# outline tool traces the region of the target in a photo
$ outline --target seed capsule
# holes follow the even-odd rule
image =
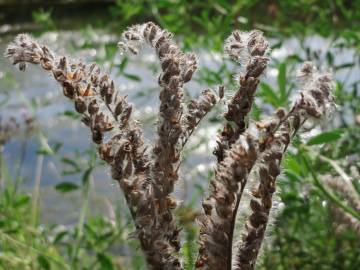
[[[66,78],[64,72],[60,69],[56,69],[54,70],[53,71],[53,75],[56,80],[60,82],[65,82]]]
[[[89,114],[94,115],[92,114],[96,114],[99,110],[99,106],[96,101],[95,99],[93,100],[92,100],[88,107],[88,110]]]
[[[222,99],[224,96],[225,88],[222,84],[221,86],[219,86],[218,90],[219,94],[219,98]]]
[[[70,82],[66,81],[64,81],[63,84],[63,94],[67,97],[71,99],[73,99],[75,94],[75,90],[73,86]]]
[[[48,71],[52,69],[52,65],[50,61],[41,61],[41,65],[43,69]]]
[[[115,115],[117,116],[121,114],[123,110],[123,105],[121,100],[116,106],[115,109]]]
[[[86,111],[87,107],[85,101],[81,98],[77,98],[75,101],[75,108],[78,113],[84,113]]]
[[[103,139],[103,134],[100,130],[96,129],[92,129],[92,136],[93,142],[97,144],[101,144]]]

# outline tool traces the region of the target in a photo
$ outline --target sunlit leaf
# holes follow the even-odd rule
[[[324,132],[311,138],[307,143],[307,145],[315,145],[322,144],[338,140],[339,139],[340,139],[343,133],[343,130],[339,129],[335,129],[337,130],[327,131],[329,132]]]
[[[19,198],[18,197],[14,203],[15,208],[16,207],[20,207],[25,205],[30,201],[30,197],[27,195],[20,195]]]
[[[276,107],[279,105],[279,98],[276,93],[274,89],[269,85],[265,83],[260,84],[260,88],[261,92],[260,93],[265,102],[266,102]]]
[[[64,116],[75,120],[80,119],[81,115],[78,113],[73,111],[69,111],[67,110],[62,113],[57,114],[60,116]]]

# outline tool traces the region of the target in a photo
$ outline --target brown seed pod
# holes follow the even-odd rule
[[[82,114],[83,113],[86,111],[87,107],[85,102],[83,98],[79,97],[75,99],[75,108],[77,112]]]
[[[171,196],[167,196],[166,199],[166,204],[169,209],[175,209],[177,205],[176,199],[175,198]]]
[[[106,144],[102,144],[101,146],[100,144],[99,150],[98,148],[100,158],[104,160],[109,163],[111,163],[113,160],[114,156],[112,154],[112,149],[110,145]]]
[[[256,212],[257,211],[262,211],[262,209],[261,204],[257,201],[253,199],[250,201],[250,206],[252,210],[252,211]]]
[[[98,129],[94,129],[96,128],[92,129],[92,136],[93,142],[97,144],[101,144],[103,139],[103,133]]]
[[[276,111],[276,115],[280,120],[284,118],[286,116],[286,112],[284,108],[278,108]]]
[[[53,75],[55,79],[59,82],[64,82],[66,79],[64,72],[60,69],[54,69],[53,71]]]
[[[63,87],[63,94],[67,97],[71,99],[73,99],[75,96],[75,89],[73,85],[68,81],[64,81],[62,85]]]
[[[52,69],[52,63],[48,60],[43,60],[40,62],[43,69],[49,71]]]
[[[115,109],[114,113],[116,117],[120,115],[122,112],[123,111],[123,107],[122,100],[120,100],[117,104],[115,108]]]
[[[91,116],[92,115],[96,114],[99,110],[99,105],[98,105],[96,100],[94,98],[90,103],[88,107],[88,112]]]

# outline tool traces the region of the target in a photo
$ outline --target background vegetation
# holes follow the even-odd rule
[[[157,96],[157,91],[150,82],[156,76],[158,69],[149,52],[135,59],[120,55],[116,47],[119,34],[130,24],[152,20],[176,34],[181,45],[185,50],[195,50],[200,56],[200,69],[196,75],[194,89],[224,83],[229,90],[233,84],[232,77],[237,69],[228,59],[222,60],[222,42],[233,29],[262,29],[270,40],[272,51],[271,67],[258,92],[256,107],[252,113],[255,118],[263,117],[279,106],[287,107],[296,89],[294,79],[296,69],[301,62],[311,59],[319,66],[333,71],[337,81],[335,93],[338,107],[332,122],[305,136],[296,138],[296,143],[286,158],[282,175],[279,183],[281,203],[258,269],[360,269],[360,233],[338,219],[334,211],[336,207],[351,211],[351,204],[326,187],[321,179],[339,177],[343,181],[349,178],[359,195],[360,111],[359,91],[360,73],[360,1],[331,0],[267,1],[253,0],[231,1],[194,1],[172,0],[148,1],[144,0],[118,1],[55,1],[51,4],[38,1],[31,4],[26,1],[16,6],[13,1],[0,2],[0,50],[18,32],[28,31],[59,49],[64,46],[67,54],[98,62],[109,71],[129,95],[131,101],[144,106],[146,114],[139,112],[150,139],[153,132],[154,106]],[[1,59],[0,80],[0,269],[145,269],[141,253],[132,235],[132,223],[117,186],[113,186],[102,162],[98,159],[86,133],[78,124],[77,116],[66,102],[60,106],[56,94],[59,88],[36,74],[36,70],[32,74],[40,83],[33,87],[23,83],[5,60]],[[222,107],[198,129],[197,137],[187,149],[184,187],[179,188],[179,195],[185,202],[177,212],[184,230],[184,252],[187,269],[191,269],[195,259],[197,232],[192,222],[197,216],[199,203],[212,172],[211,158],[205,158],[212,150],[215,133]],[[359,211],[352,215],[359,223]],[[51,173],[52,166],[56,168],[57,174]],[[197,94],[189,91],[188,96]]]

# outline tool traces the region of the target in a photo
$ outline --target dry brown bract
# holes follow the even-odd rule
[[[219,85],[219,96],[209,89],[203,91],[199,97],[185,104],[183,97],[183,85],[190,81],[197,67],[197,60],[194,54],[182,52],[172,39],[172,34],[151,22],[128,28],[123,34],[118,46],[123,50],[137,54],[141,45],[146,44],[153,48],[158,56],[162,71],[158,78],[160,103],[157,127],[157,137],[153,146],[145,145],[140,125],[132,117],[133,106],[119,94],[113,81],[95,64],[88,64],[58,56],[45,46],[41,45],[26,35],[20,35],[8,46],[5,55],[24,72],[27,63],[37,64],[53,75],[54,79],[62,86],[64,95],[74,102],[76,111],[82,115],[82,122],[90,129],[94,143],[98,145],[99,156],[111,166],[112,176],[121,186],[136,227],[136,233],[150,269],[183,269],[179,253],[181,246],[178,227],[173,215],[173,210],[178,204],[172,195],[175,183],[179,180],[179,169],[182,150],[199,123],[224,95],[224,87]],[[223,269],[253,269],[264,237],[273,200],[277,177],[280,172],[280,163],[292,137],[308,118],[321,118],[334,108],[334,101],[331,92],[333,82],[330,75],[319,73],[311,63],[305,63],[299,73],[303,83],[302,90],[288,113],[279,108],[273,118],[248,125],[247,117],[252,106],[256,89],[268,63],[268,44],[261,31],[242,32],[235,30],[225,42],[225,50],[229,56],[244,66],[243,72],[239,75],[239,87],[227,103],[227,111],[224,116],[226,121],[218,139],[218,145],[214,152],[218,161],[215,175],[210,184],[209,197],[202,202],[204,212],[200,219],[199,253],[196,268],[216,270]],[[233,256],[234,229],[239,205],[250,173],[258,170],[259,182],[249,206],[252,212],[248,218],[241,242]]]

